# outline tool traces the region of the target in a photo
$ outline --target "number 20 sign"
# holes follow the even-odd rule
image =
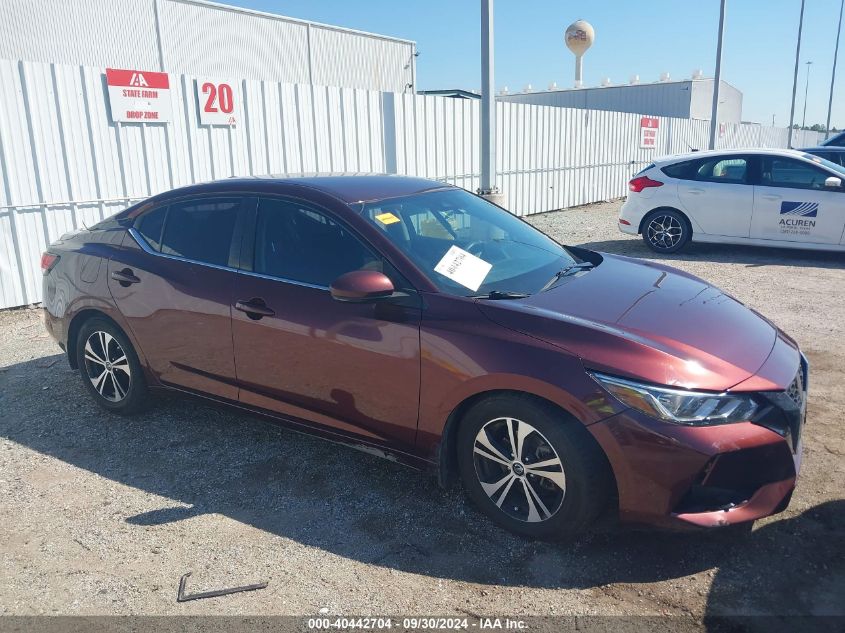
[[[200,124],[205,125],[224,125],[231,126],[237,123],[239,95],[237,89],[237,84],[230,83],[209,78],[197,78],[196,85],[200,117]]]

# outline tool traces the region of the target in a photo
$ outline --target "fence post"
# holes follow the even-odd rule
[[[383,124],[382,126],[383,132],[383,142],[385,166],[386,173],[391,174],[397,174],[396,122],[395,105],[395,94],[391,92],[381,92]]]

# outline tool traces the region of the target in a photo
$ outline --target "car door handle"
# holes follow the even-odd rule
[[[762,199],[773,200],[778,200],[782,199],[782,195],[772,194],[761,194]]]
[[[133,270],[126,268],[119,271],[113,271],[111,274],[111,278],[116,281],[117,281],[124,287],[141,282],[140,278],[134,275]]]
[[[245,313],[246,313],[248,317],[254,320],[258,320],[265,316],[275,316],[275,311],[268,307],[262,299],[258,298],[253,298],[248,300],[238,300],[235,304],[234,308]]]
[[[704,189],[698,188],[689,188],[685,191],[690,194],[697,195],[705,193]]]

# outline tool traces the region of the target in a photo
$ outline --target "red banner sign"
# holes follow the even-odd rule
[[[656,117],[641,117],[640,126],[640,148],[653,149],[656,147],[656,140],[659,127],[659,119]]]
[[[117,122],[140,122],[155,123],[172,121],[172,104],[169,85],[169,77],[167,73],[150,71],[115,69],[107,68],[106,75],[112,119]]]

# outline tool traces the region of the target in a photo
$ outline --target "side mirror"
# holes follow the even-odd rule
[[[837,177],[831,176],[825,179],[824,184],[826,188],[841,188],[842,184],[842,179]]]
[[[392,296],[395,290],[391,280],[381,272],[368,270],[357,270],[345,274],[336,279],[330,286],[331,295],[335,300],[347,302],[365,302],[374,301]]]

